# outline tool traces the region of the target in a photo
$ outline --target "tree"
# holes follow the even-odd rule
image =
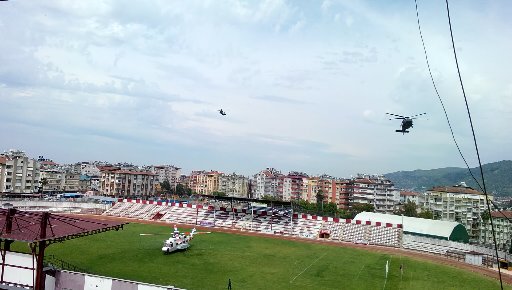
[[[490,215],[488,210],[485,210],[485,211],[481,213],[481,218],[485,224],[486,223],[487,223],[490,218]]]
[[[422,210],[418,215],[419,218],[430,219],[434,219],[434,217],[433,212],[427,209],[428,210]]]
[[[160,183],[160,185],[161,189],[166,193],[170,192],[171,190],[171,185],[169,181],[169,179],[168,181],[167,179]]]
[[[404,216],[413,217],[417,217],[418,213],[417,212],[417,204],[409,200],[404,206],[403,213]]]
[[[182,196],[183,196],[187,195],[188,191],[187,193],[187,188],[182,184],[177,184],[176,189],[176,194],[181,197]]]
[[[325,198],[323,191],[320,189],[319,189],[316,194],[316,199],[317,213],[320,214],[320,212],[323,212],[323,202]]]
[[[40,192],[41,197],[44,193],[44,185],[45,187],[48,183],[48,182],[47,178],[42,178],[40,182],[41,186],[40,187],[41,194]]]
[[[226,196],[226,193],[217,191],[215,191],[211,193],[213,194],[211,195],[215,196],[219,196],[221,197]]]
[[[349,215],[348,215],[350,219],[353,219],[358,213],[363,212],[372,212],[374,211],[374,207],[372,204],[360,203],[354,203],[349,211]]]

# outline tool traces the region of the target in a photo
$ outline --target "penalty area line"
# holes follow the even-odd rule
[[[291,280],[290,279],[290,283],[291,283],[298,277],[302,274],[314,264],[319,260],[324,257],[327,253],[324,253],[323,255],[319,257],[308,266],[302,271],[298,274]]]

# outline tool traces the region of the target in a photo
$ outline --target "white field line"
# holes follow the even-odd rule
[[[302,271],[298,274],[291,280],[290,279],[290,283],[291,283],[298,277],[308,269],[315,263],[326,255],[328,253],[324,253],[323,255],[319,257],[308,266]]]
[[[356,277],[356,281],[357,280],[362,272],[363,268],[364,270],[365,265],[363,265],[361,269],[359,271]]]

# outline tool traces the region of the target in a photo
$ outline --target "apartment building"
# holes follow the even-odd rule
[[[283,201],[298,200],[302,198],[303,187],[304,185],[304,181],[308,179],[308,175],[304,173],[300,172],[289,172],[286,176],[282,175],[278,177],[278,196],[281,196]]]
[[[25,152],[18,150],[10,150],[0,155],[0,191],[2,192],[14,194],[24,194],[37,193],[40,187],[39,180],[39,165],[35,159],[32,159],[26,156]]]
[[[441,186],[435,187],[425,192],[423,197],[424,201],[420,203],[423,208],[428,209],[432,211],[435,219],[459,222],[465,226],[472,241],[478,241],[480,238],[480,229],[482,225],[481,215],[486,209],[486,200],[484,194],[462,183],[460,185],[452,186]],[[493,197],[489,195],[489,199],[492,201]]]
[[[64,191],[67,192],[76,192],[80,191],[80,174],[78,173],[73,172],[69,172],[65,174],[64,181]]]
[[[151,172],[155,174],[156,180],[156,182],[160,183],[166,180],[169,182],[172,188],[175,188],[179,182],[181,172],[181,168],[177,167],[173,165],[159,165],[157,166],[149,166],[146,170]]]
[[[394,188],[394,184],[388,179],[381,175],[375,175],[359,174],[351,180],[352,194],[351,203],[370,204],[374,205],[375,212],[390,214],[396,209],[400,199],[399,191]]]
[[[403,204],[404,204],[410,201],[416,204],[416,205],[420,205],[420,194],[416,192],[406,191],[400,191],[400,203]]]
[[[306,180],[303,180],[303,190],[302,199],[313,203],[317,203],[317,194],[320,189],[324,196],[324,202],[332,203],[336,204],[338,208],[345,209],[349,207],[349,205],[352,189],[351,181],[350,180],[338,178],[327,175],[323,175],[316,177],[310,177]]]
[[[100,176],[101,174],[101,172],[97,165],[93,163],[85,162],[81,162],[80,165],[80,173],[81,175],[92,176]]]
[[[59,169],[43,169],[45,170],[41,170],[40,174],[41,180],[45,180],[47,184],[43,186],[43,192],[47,194],[55,193],[59,193],[65,191],[65,181],[66,173],[63,171]]]
[[[199,170],[201,171],[192,171],[189,177],[188,178],[188,187],[194,192],[198,194],[208,194],[207,191],[207,172],[203,170]]]
[[[254,175],[254,181],[252,190],[253,190],[252,194],[253,198],[256,198],[260,199],[264,196],[269,196],[281,199],[283,198],[278,191],[278,187],[279,179],[282,175],[281,172],[273,168],[267,168]]]
[[[101,178],[100,193],[104,195],[115,196],[125,196],[144,197],[153,196],[155,193],[155,176],[152,172],[134,171],[115,169],[103,170],[101,173]]]
[[[235,173],[230,174],[223,174],[219,175],[219,186],[218,191],[224,193],[228,196],[247,198],[248,196],[249,179],[242,175],[238,175]]]
[[[494,211],[490,213],[492,214],[493,220],[494,228],[496,236],[496,240],[498,248],[503,251],[509,252],[512,247],[512,211]],[[480,243],[484,245],[492,247],[494,246],[490,219],[482,220],[482,226],[480,234]]]

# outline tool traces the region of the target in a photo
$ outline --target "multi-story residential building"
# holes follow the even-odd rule
[[[102,195],[119,196],[127,196],[144,197],[153,196],[155,193],[154,184],[155,186],[155,174],[148,172],[121,170],[105,170],[101,172],[101,182],[100,191]]]
[[[359,174],[351,180],[352,191],[352,198],[351,202],[363,204],[373,204],[376,213],[386,213],[391,214],[396,208],[399,202],[400,197],[399,192],[394,187],[393,183],[388,179],[381,175],[373,175]]]
[[[333,196],[333,202],[337,204],[338,208],[343,209],[347,209],[349,208],[350,200],[352,196],[353,188],[352,188],[350,180],[344,179],[337,179],[333,180],[333,193],[335,189],[335,197]]]
[[[252,196],[255,198],[261,198],[264,196],[269,196],[277,198],[282,199],[283,197],[279,195],[278,188],[278,181],[280,176],[282,176],[281,172],[273,168],[267,168],[254,175],[254,185],[252,189],[253,191]]]
[[[416,205],[420,205],[420,194],[416,192],[404,191],[400,191],[400,203],[403,204],[404,204],[410,201],[416,204]]]
[[[200,171],[192,171],[189,177],[188,178],[188,186],[192,191],[198,194],[207,194],[207,175],[206,171],[202,170]]]
[[[348,208],[352,190],[352,188],[350,180],[341,179],[326,175],[322,175],[317,177],[310,177],[306,180],[303,180],[303,192],[302,199],[313,203],[317,203],[317,193],[321,190],[323,194],[324,198],[324,202],[333,203],[337,204],[338,208],[344,209]]]
[[[308,178],[307,174],[300,172],[291,172],[285,176],[283,175],[278,177],[278,196],[281,196],[283,201],[287,201],[294,200],[296,201],[302,199],[302,193],[304,181]]]
[[[509,252],[512,248],[512,211],[492,211],[491,214],[493,218],[493,223],[496,236],[496,240],[498,248],[503,251]],[[482,220],[482,228],[480,234],[480,243],[489,246],[493,247],[493,240],[491,224],[490,219]]]
[[[486,200],[484,194],[470,187],[465,186],[464,184],[453,186],[441,186],[432,188],[424,193],[424,201],[420,204],[423,208],[428,209],[433,212],[435,219],[459,222],[465,226],[472,241],[478,241],[480,236],[481,220],[481,215],[486,209]],[[492,201],[492,196],[488,198]]]
[[[13,194],[28,194],[38,192],[40,187],[39,180],[39,165],[37,161],[26,156],[25,152],[18,150],[10,150],[0,155],[0,191]]]
[[[177,167],[173,165],[160,165],[158,166],[151,166],[146,170],[155,174],[156,180],[159,184],[160,183],[166,180],[169,182],[172,188],[175,188],[179,182],[181,168]]]
[[[60,169],[60,168],[59,164],[56,163],[49,159],[45,159],[44,156],[39,156],[38,160],[37,160],[40,166],[40,170],[53,170]]]
[[[228,196],[247,198],[248,194],[249,179],[242,175],[238,175],[235,173],[230,174],[223,174],[219,175],[219,184],[218,191],[224,193]]]
[[[45,169],[40,172],[40,175],[41,181],[44,180],[46,181],[46,185],[43,186],[43,192],[46,193],[59,193],[65,191],[65,172],[62,171],[57,169]]]
[[[92,176],[100,176],[101,174],[101,172],[97,165],[93,163],[86,162],[82,162],[81,164],[80,162],[80,173],[81,175]]]
[[[219,192],[219,177],[224,173],[221,173],[217,171],[211,171],[206,173],[206,194],[211,194],[215,192]]]
[[[80,191],[80,174],[75,173],[71,172],[69,172],[65,174],[64,185],[64,191],[69,192],[76,192]]]

